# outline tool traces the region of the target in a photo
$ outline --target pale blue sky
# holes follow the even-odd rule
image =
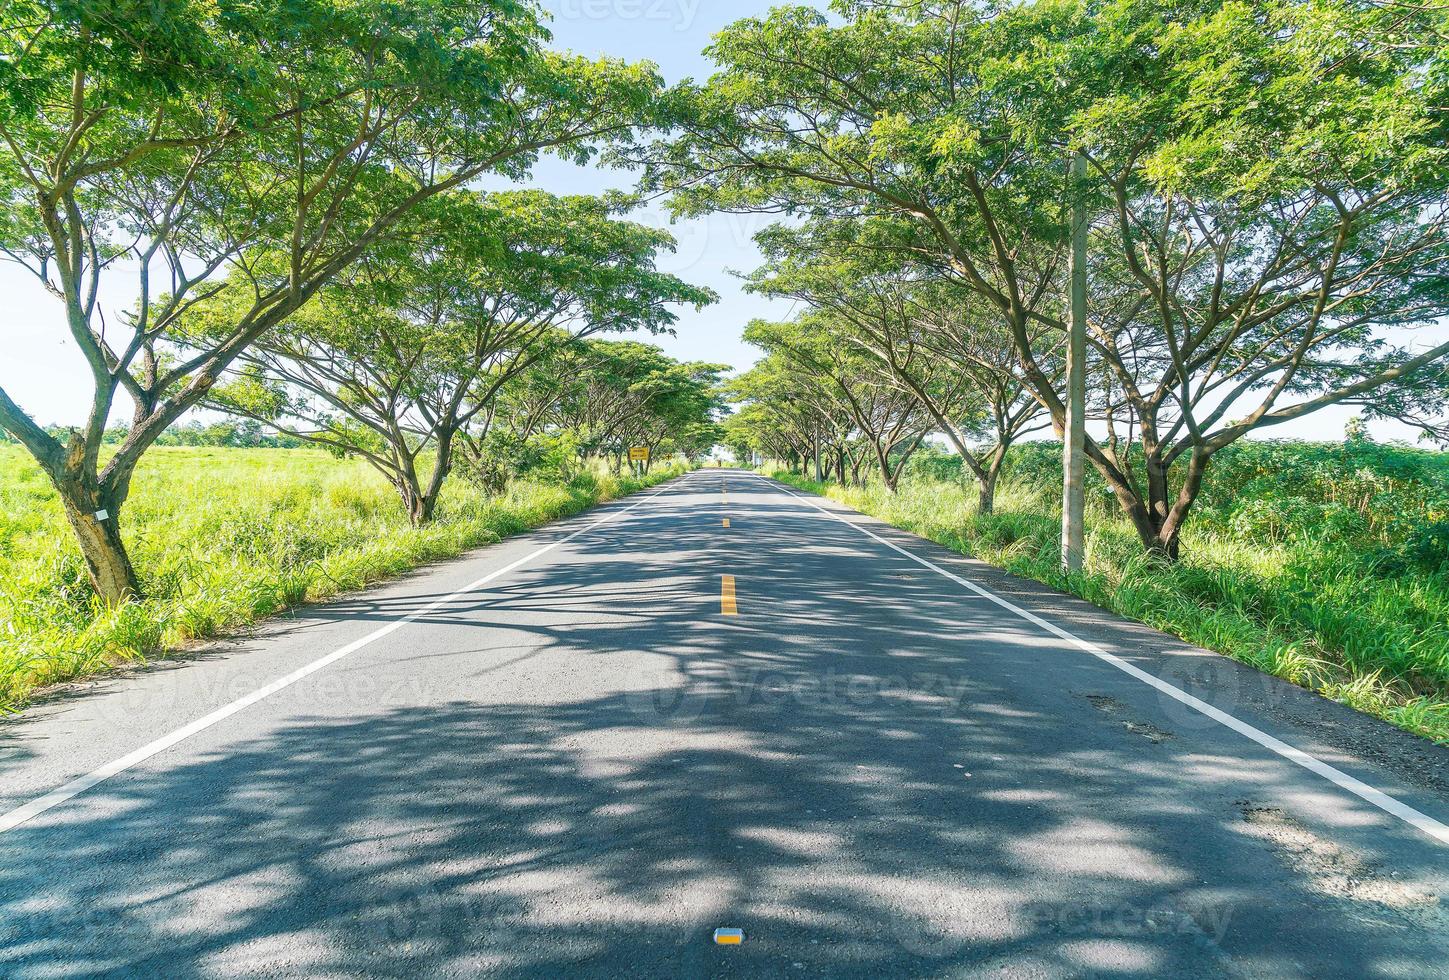
[[[738,18],[764,13],[781,1],[753,0],[540,0],[553,17],[550,24],[555,46],[588,55],[652,61],[668,82],[708,78],[713,68],[702,52],[714,34]],[[663,208],[656,205],[638,212],[633,219],[667,227],[680,243],[676,254],[661,263],[666,270],[694,283],[708,286],[720,294],[721,301],[701,311],[681,310],[676,336],[653,339],[675,357],[724,363],[743,369],[756,359],[758,351],[739,340],[744,325],[756,316],[784,317],[792,309],[789,303],[772,302],[744,293],[728,270],[751,271],[760,261],[751,236],[774,219],[768,216],[722,215],[671,224]],[[534,184],[557,193],[594,193],[612,187],[631,187],[634,179],[628,172],[580,169],[550,158],[535,169]]]
[[[713,34],[737,18],[766,12],[770,0],[541,0],[551,14],[555,46],[583,53],[653,61],[670,83],[690,76],[701,81],[712,72],[703,52]],[[755,316],[783,317],[792,309],[789,303],[769,302],[743,292],[729,270],[749,271],[759,260],[750,237],[771,220],[767,217],[724,215],[670,225],[666,214],[656,206],[637,213],[634,219],[668,227],[680,242],[678,252],[661,263],[665,269],[690,281],[714,288],[722,300],[702,311],[682,310],[676,336],[654,339],[674,357],[724,362],[742,370],[759,355],[739,339],[742,327]],[[41,423],[73,423],[83,420],[90,392],[85,365],[65,336],[58,305],[27,272],[0,261],[0,314],[10,356],[0,361],[0,384]],[[633,176],[624,172],[579,168],[548,158],[537,167],[530,183],[556,193],[591,193],[633,186]],[[1353,410],[1335,408],[1269,431],[1263,435],[1337,439]],[[105,297],[112,310],[131,306],[128,281],[118,276],[119,292]],[[1401,425],[1374,426],[1379,438],[1414,436]],[[117,419],[129,415],[129,406],[118,406]]]

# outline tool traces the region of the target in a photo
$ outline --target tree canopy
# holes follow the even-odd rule
[[[60,441],[0,390],[0,423],[28,449],[56,484],[99,593],[115,602],[139,587],[120,536],[119,519],[136,463],[167,427],[204,399],[235,359],[393,233],[425,202],[488,173],[520,178],[543,151],[584,162],[631,139],[637,127],[667,115],[671,104],[651,66],[579,58],[547,50],[538,7],[516,0],[262,0],[258,2],[21,0],[0,11],[0,189],[5,201],[0,250],[33,272],[59,300],[58,327],[86,360],[91,390],[87,424]],[[220,291],[223,279],[249,298],[231,305],[232,321],[180,354],[165,339],[190,307]],[[100,457],[103,434],[118,395],[133,406],[128,438],[105,462]],[[138,296],[134,309],[108,319],[101,294],[128,287]]]
[[[56,332],[78,351],[87,394],[83,426],[47,428],[0,388],[0,427],[34,457],[55,485],[99,596],[120,602],[141,588],[121,537],[121,514],[138,461],[190,409],[210,404],[369,461],[393,480],[415,521],[428,521],[459,452],[471,473],[525,469],[535,457],[621,460],[630,444],[702,455],[712,438],[890,486],[931,431],[945,434],[979,483],[985,511],[1010,446],[1042,429],[1063,430],[1067,224],[1075,208],[1089,214],[1087,455],[1148,550],[1172,558],[1214,454],[1246,436],[1338,404],[1448,440],[1449,196],[1449,8],[1352,0],[1036,0],[1007,6],[952,0],[835,0],[828,11],[789,5],[727,26],[706,51],[719,68],[705,83],[665,87],[652,66],[555,52],[535,0],[14,0],[0,9],[0,255],[28,269],[56,299]],[[780,217],[758,237],[765,259],[747,288],[798,304],[788,319],[746,328],[765,358],[726,387],[741,409],[724,420],[720,365],[676,361],[651,345],[595,338],[595,333],[669,330],[676,308],[714,298],[655,268],[670,236],[624,219],[640,195],[664,195],[677,215],[746,210]],[[482,177],[522,181],[542,154],[641,168],[640,194],[592,199],[478,191]],[[136,297],[118,312],[105,297]]]
[[[817,222],[852,223],[867,262],[889,253],[972,295],[1008,342],[1015,376],[1061,431],[1066,409],[1052,358],[1064,329],[1064,251],[1070,206],[1081,201],[1091,216],[1089,336],[1095,430],[1086,450],[1149,549],[1171,556],[1213,453],[1250,433],[1338,404],[1424,426],[1440,436],[1449,342],[1415,340],[1449,313],[1446,224],[1446,49],[1446,10],[1325,0],[1267,0],[1257,3],[1131,0],[1104,6],[1039,2],[1005,7],[952,2],[909,3],[836,2],[833,16],[795,6],[737,22],[719,35],[710,51],[721,70],[693,92],[692,112],[644,154],[649,187],[670,192],[680,214],[720,209],[779,212]],[[1082,153],[1087,177],[1073,181],[1067,162]]]
[[[714,295],[654,269],[657,255],[674,247],[668,233],[616,218],[617,203],[590,197],[559,198],[536,190],[487,195],[457,190],[432,200],[415,215],[406,233],[370,252],[295,314],[261,337],[237,362],[245,367],[238,380],[217,390],[210,403],[269,423],[286,433],[365,458],[395,485],[415,523],[430,521],[453,462],[456,440],[517,374],[561,345],[599,332],[637,330],[659,333],[675,322],[678,304],[704,306]],[[211,325],[234,322],[232,303],[250,301],[245,284],[236,284],[196,317],[202,327],[188,336],[207,339]]]

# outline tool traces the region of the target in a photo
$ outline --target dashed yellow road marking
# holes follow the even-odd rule
[[[722,518],[722,527],[727,528],[731,526],[729,518]]]
[[[736,600],[735,578],[731,575],[723,575],[721,586],[721,614],[728,616],[739,615]]]

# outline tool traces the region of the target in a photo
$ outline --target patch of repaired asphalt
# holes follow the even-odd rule
[[[1332,900],[1389,912],[1418,926],[1444,927],[1449,924],[1449,917],[1438,895],[1419,885],[1398,880],[1397,872],[1386,872],[1344,847],[1320,836],[1278,808],[1246,801],[1238,801],[1249,835],[1266,843],[1282,861],[1305,879],[1316,892]]]
[[[1174,733],[1159,728],[1147,722],[1128,719],[1120,719],[1125,729],[1130,733],[1144,737],[1156,745],[1175,737]],[[1105,695],[1088,694],[1084,697],[1097,709],[1109,715],[1117,715],[1126,710],[1126,706],[1116,699]]]

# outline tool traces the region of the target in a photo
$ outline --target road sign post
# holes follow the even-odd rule
[[[643,475],[650,457],[650,449],[647,447],[630,447],[629,452],[629,458],[631,465],[639,475]],[[637,467],[633,466],[638,463]]]

